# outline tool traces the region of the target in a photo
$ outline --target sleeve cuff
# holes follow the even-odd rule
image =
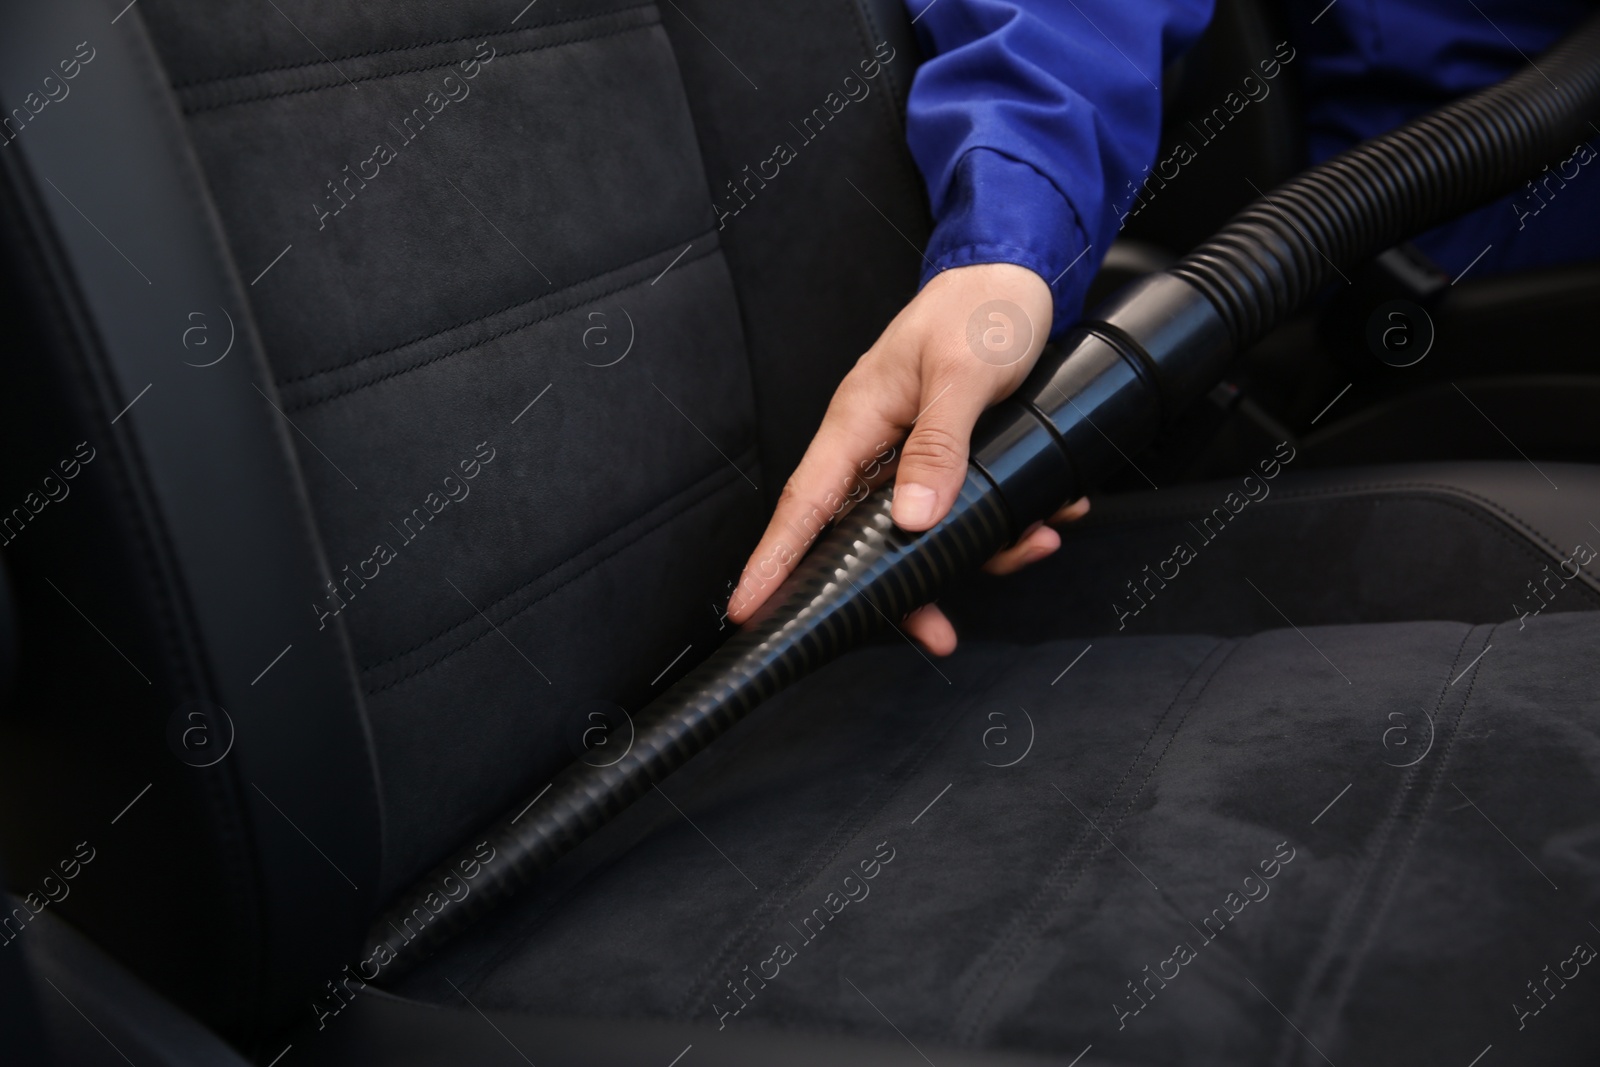
[[[1051,338],[1057,337],[1081,317],[1083,300],[1100,258],[1087,255],[1090,246],[1077,212],[1051,181],[1030,165],[990,149],[974,148],[958,162],[939,219],[929,243],[921,282],[924,286],[936,273],[955,267],[998,262],[1012,263],[1033,270],[1050,285],[1054,306]]]

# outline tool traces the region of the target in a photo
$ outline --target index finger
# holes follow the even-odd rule
[[[884,479],[896,453],[896,444],[902,432],[874,409],[850,410],[851,404],[832,406],[797,468],[784,487],[773,516],[741,574],[728,604],[727,617],[735,623],[746,621],[794,568],[820,533]]]

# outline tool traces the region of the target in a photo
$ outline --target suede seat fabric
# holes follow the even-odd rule
[[[138,7],[181,107],[190,144],[250,301],[273,379],[261,393],[290,424],[331,582],[305,584],[305,616],[348,637],[371,730],[384,824],[381,898],[390,896],[572,757],[565,737],[591,707],[635,706],[696,664],[718,641],[720,603],[838,379],[915,286],[917,254],[896,232],[923,235],[926,211],[899,126],[899,106],[915,62],[906,34],[855,3],[770,6],[570,0],[515,5],[380,0],[335,8],[300,0],[202,11],[188,0],[150,0]],[[777,180],[750,171],[787,138],[797,154]],[[820,106],[809,140],[791,129]],[[855,100],[833,108],[847,76]]]
[[[914,1040],[1049,1051],[1069,1060],[1092,1044],[1090,1063],[1253,1064],[1468,1062],[1490,1044],[1531,1063],[1583,1063],[1600,1041],[1592,922],[1600,886],[1599,615],[1585,611],[1498,625],[1423,622],[1280,629],[1240,638],[1175,636],[1051,640],[1031,646],[975,642],[936,664],[902,642],[858,651],[782,694],[613,827],[546,886],[437,960],[408,990],[427,997],[449,978],[481,1006],[589,1016],[663,1016],[731,1027],[834,1029]]]

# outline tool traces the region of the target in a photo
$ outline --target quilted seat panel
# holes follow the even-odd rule
[[[720,245],[697,134],[672,46],[654,4],[541,3],[517,13],[486,4],[371,3],[332,8],[304,3],[229,8],[204,21],[171,0],[141,9],[173,82],[277,381],[261,391],[291,423],[333,583],[305,590],[307,615],[348,633],[368,699],[386,810],[385,886],[396,888],[572,757],[564,736],[575,708],[635,705],[673,677],[661,672],[682,653],[685,667],[711,648],[718,620],[712,606],[758,531],[762,508],[751,375],[735,290]]]

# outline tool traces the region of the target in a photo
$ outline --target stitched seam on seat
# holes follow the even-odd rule
[[[1413,768],[1401,779],[1385,816],[1373,830],[1363,863],[1340,897],[1339,905],[1324,932],[1296,991],[1291,1017],[1303,1019],[1308,1011],[1313,1009],[1317,988],[1336,961],[1339,943],[1365,906],[1369,888],[1379,876],[1383,855],[1404,812],[1405,803],[1422,774],[1419,768]],[[1284,1067],[1298,1050],[1294,1034],[1289,1030],[1280,1030],[1278,1049],[1273,1060],[1276,1067]],[[1446,676],[1452,676],[1476,627],[1468,627],[1462,636]],[[1435,716],[1441,711],[1451,686],[1442,683],[1434,708]]]
[[[860,839],[866,828],[898,797],[942,742],[949,737],[971,702],[965,701],[947,709],[944,721],[924,732],[920,739],[859,803],[837,821],[830,833],[815,845],[799,865],[799,873],[770,892],[742,926],[724,940],[690,984],[689,992],[671,1012],[672,1017],[687,1019],[707,1001],[713,992],[714,976],[728,966],[727,961],[745,954],[771,916],[783,911],[816,883],[849,845]],[[1003,669],[997,666],[990,674],[991,682]]]
[[[652,0],[647,3],[630,5],[597,15],[585,15],[512,29],[490,31],[449,38],[443,38],[390,48],[342,54],[322,60],[288,64],[230,73],[174,84],[172,89],[179,91],[269,74],[319,67],[326,67],[343,60],[350,60],[390,54],[422,48],[504,36],[542,29],[553,29],[573,23],[617,15],[655,6]]]
[[[719,475],[732,484],[722,465],[677,491],[645,513],[664,508],[670,509],[656,521],[641,529],[604,554],[508,615],[499,625],[507,625],[547,598],[679,517],[728,486],[706,485],[716,481]],[[434,659],[384,684],[367,690],[369,695],[376,695],[434,667],[493,632],[492,628],[476,635]],[[468,624],[481,616],[475,612],[404,651],[360,669],[365,675],[413,654]],[[485,606],[481,614],[485,619],[493,611],[548,576],[579,559],[584,554],[580,551],[517,586]],[[681,502],[681,506],[671,507],[675,502],[698,489],[704,489],[703,495]],[[609,536],[615,536],[643,520],[644,516],[638,516]],[[735,454],[741,458],[751,457],[755,450],[753,443]]]
[[[347,78],[342,76],[325,84],[265,92],[258,95],[198,104],[184,107],[184,115],[193,115],[225,108],[286,98],[293,96],[336,89],[348,84],[382,80],[432,70],[454,67],[461,60],[451,60],[446,62],[426,64],[394,71]],[[498,52],[495,57],[520,55],[593,41],[652,28],[660,24],[657,19],[577,37]]]
[[[1442,790],[1446,773],[1468,712],[1477,681],[1484,670],[1482,653],[1471,667],[1472,676],[1452,726],[1451,732],[1429,782],[1399,856],[1386,872],[1381,884],[1375,888],[1376,901],[1366,912],[1367,918],[1358,943],[1354,944],[1342,974],[1321,1013],[1321,1020],[1311,1019],[1307,1030],[1334,1024],[1372,947],[1377,932],[1393,901],[1394,897],[1424,829],[1435,798]],[[1484,636],[1483,643],[1489,647],[1501,624],[1494,624]]]
[[[325,394],[308,396],[286,403],[286,410],[300,411],[340,398],[436,363],[483,347],[502,338],[533,327],[613,295],[646,284],[641,276],[588,296],[579,297],[525,322],[497,331],[483,338],[450,350],[383,373],[376,377],[337,388]],[[337,367],[304,375],[291,381],[302,382],[314,377],[336,375],[367,362],[459,329],[463,329],[516,309],[570,294],[579,287],[607,274],[619,272],[664,256],[666,252],[653,252],[648,256],[549,294],[469,320],[415,341],[407,342]],[[703,263],[720,250],[715,242],[708,251],[685,260],[685,266]],[[280,389],[288,383],[280,383]]]
[[[1039,941],[1044,928],[1054,920],[1082,880],[1093,860],[1105,852],[1107,841],[1103,837],[1092,852],[1083,852],[1083,843],[1097,836],[1091,826],[1085,826],[1046,876],[1029,902],[1017,912],[1002,934],[993,940],[983,959],[987,960],[974,970],[955,1016],[957,1020],[976,1004],[971,1020],[950,1035],[957,1043],[974,1044],[1001,992]],[[1159,766],[1199,700],[1241,642],[1230,640],[1218,641],[1187,676],[1096,813],[1103,818],[1179,703],[1202,672],[1206,676],[1171,730],[1166,743],[1111,829],[1119,827]],[[1081,857],[1081,861],[1067,885],[1057,890],[1054,883]],[[977,1002],[978,988],[986,976],[997,973],[981,1003]]]
[[[989,991],[963,1033],[955,1035],[962,1043],[974,1043],[1000,993],[1039,939],[1040,933],[1075,890],[1093,859],[1105,851],[1105,838],[1089,853],[1082,853],[1082,863],[1065,887],[1056,894],[1046,892],[1082,851],[1082,843],[1091,839],[1092,825],[1080,829],[1077,838],[1043,881],[1041,887],[991,950],[991,955],[1004,943],[1021,942],[1006,962],[1002,959],[1003,974],[990,984]],[[1193,680],[1211,661],[1225,642],[1219,642],[1197,665],[1181,685],[1097,813],[1102,819],[1111,808],[1140,761]],[[1161,751],[1112,828],[1119,826],[1170,748],[1172,741],[1216,673],[1240,644],[1230,641],[1226,652],[1212,669],[1173,729]],[[986,966],[967,983],[974,990],[963,998],[964,1005],[973,1003],[977,985],[985,973],[992,972],[996,966]],[[1031,925],[1034,933],[1026,934],[1026,928]],[[1059,897],[1052,903],[1048,900],[1051,895]]]
[[[1528,537],[1560,556],[1563,550],[1531,524],[1496,501],[1467,489],[1445,483],[1417,482],[1355,484],[1321,489],[1296,489],[1280,490],[1281,498],[1307,500],[1323,497],[1352,496],[1363,493],[1399,493],[1416,490],[1431,491],[1447,497],[1463,497],[1482,505],[1483,509],[1495,514],[1508,524],[1524,532]],[[1149,518],[1179,517],[1188,513],[1188,509],[1178,504],[1168,504],[1117,516],[1096,524],[1091,529],[1115,525],[1125,521]],[[1594,581],[1600,582],[1600,575],[1584,573]]]

